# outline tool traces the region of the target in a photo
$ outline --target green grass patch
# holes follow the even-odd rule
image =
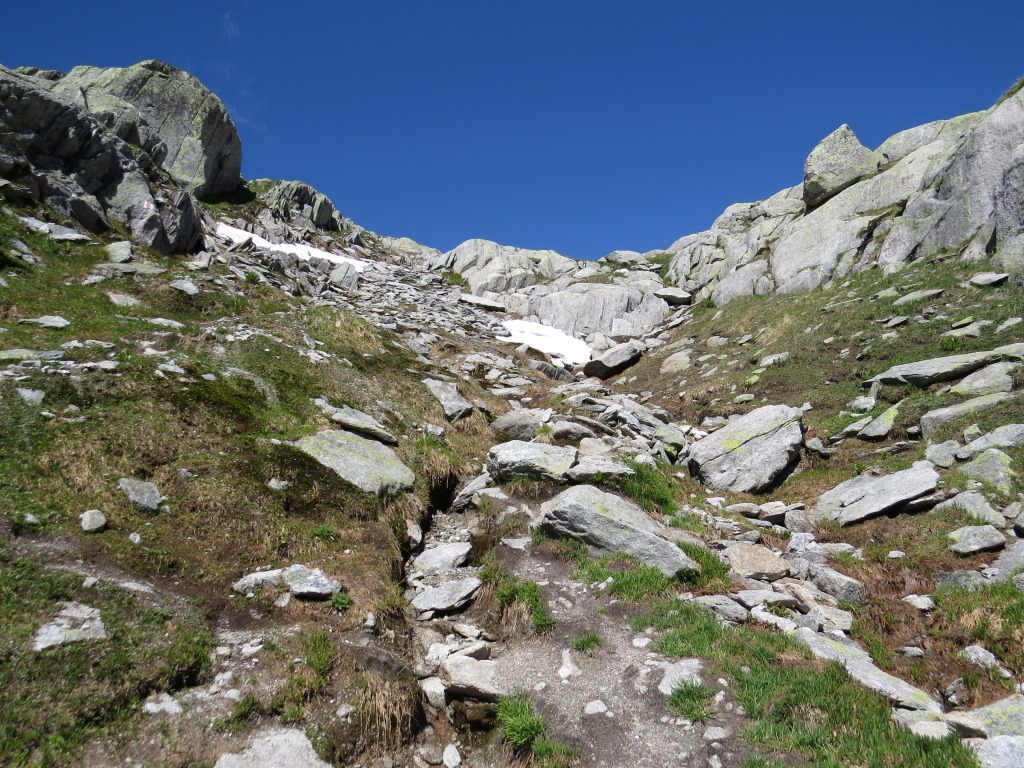
[[[918,737],[891,723],[891,706],[887,700],[851,679],[841,665],[830,661],[823,669],[783,665],[754,664],[746,671],[738,668],[733,671],[733,692],[754,722],[743,734],[750,741],[774,751],[802,753],[810,765],[834,768],[851,765],[878,766],[905,768],[942,768],[976,766],[973,754],[955,735],[942,740],[934,740]]]
[[[581,653],[587,654],[588,656],[592,655],[595,650],[602,645],[602,637],[595,631],[589,630],[573,640],[572,645],[575,650]]]
[[[502,728],[505,739],[522,755],[530,754],[535,765],[545,768],[567,768],[574,763],[577,751],[567,745],[548,736],[546,722],[533,709],[531,702],[523,695],[500,699],[497,709],[497,719]]]
[[[733,583],[729,576],[730,567],[716,553],[706,548],[686,542],[678,542],[678,546],[683,550],[685,554],[701,566],[701,570],[683,573],[680,578],[684,583],[693,587],[711,591],[727,591],[733,588]]]
[[[713,714],[711,703],[714,695],[712,690],[702,683],[683,682],[671,691],[667,704],[669,709],[673,714],[701,723],[706,722]]]
[[[608,589],[610,594],[630,602],[636,602],[660,596],[666,593],[678,581],[665,575],[656,568],[642,564],[633,557],[625,554],[606,555],[599,558],[593,558],[588,555],[585,546],[569,542],[559,542],[559,552],[564,558],[575,564],[573,577],[591,584],[603,582],[611,577],[612,581]]]
[[[620,479],[617,484],[624,494],[646,510],[659,512],[666,515],[673,515],[677,510],[676,492],[671,481],[660,468],[633,461],[628,463],[634,471],[633,475]]]

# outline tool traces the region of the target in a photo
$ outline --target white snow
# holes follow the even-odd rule
[[[273,243],[252,233],[218,222],[217,227],[217,235],[228,238],[235,244],[251,238],[254,245],[266,249],[293,254],[302,259],[310,259],[314,257],[323,258],[335,264],[350,264],[357,272],[361,272],[368,266],[366,261],[333,253],[302,244],[294,243]]]
[[[591,349],[584,341],[575,338],[559,329],[526,320],[508,320],[503,322],[503,326],[510,332],[511,337],[502,340],[517,344],[526,344],[532,348],[555,357],[561,357],[572,365],[582,365],[591,359]]]

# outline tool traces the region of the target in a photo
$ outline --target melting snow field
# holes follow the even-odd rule
[[[581,365],[591,360],[591,348],[583,341],[575,338],[559,329],[524,320],[507,320],[502,324],[511,334],[509,338],[501,340],[517,344],[526,344],[532,348],[555,357],[561,357],[567,362],[573,365]]]
[[[302,259],[309,259],[315,257],[323,258],[335,264],[350,264],[357,272],[361,272],[368,266],[365,261],[332,253],[303,244],[291,243],[273,243],[256,235],[222,223],[217,224],[217,234],[230,240],[234,243],[243,242],[247,239],[251,239],[254,245],[266,249],[293,254]]]

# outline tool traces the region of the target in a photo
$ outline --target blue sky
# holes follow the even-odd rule
[[[330,196],[345,214],[380,234],[405,235],[446,251],[471,236],[594,259],[615,249],[647,250],[665,247],[681,235],[702,230],[730,203],[760,199],[801,180],[803,159],[819,140],[845,121],[871,148],[903,128],[988,107],[1023,73],[1024,2],[967,2],[723,2],[560,0],[337,1],[309,3],[180,0],[171,4],[105,0],[101,3],[14,3],[4,10],[5,30],[0,63],[68,69],[77,64],[120,66],[155,57],[193,72],[226,102],[243,138],[243,175],[304,180]]]

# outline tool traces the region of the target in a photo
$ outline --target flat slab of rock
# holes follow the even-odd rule
[[[656,568],[670,577],[681,570],[700,570],[700,566],[686,555],[677,545],[658,536],[661,526],[637,506],[613,494],[606,493],[592,486],[582,485],[568,489],[541,506],[542,516],[538,524],[542,531],[554,537],[568,539],[585,544],[593,553],[601,555],[623,553],[634,556],[640,563]]]
[[[765,547],[747,543],[740,543],[729,547],[725,553],[730,564],[731,570],[742,577],[773,582],[790,574],[790,564],[784,559],[773,553]]]
[[[304,732],[296,729],[272,728],[255,733],[251,736],[244,750],[238,753],[221,755],[213,768],[330,768],[330,764],[321,760],[313,746]]]
[[[729,421],[724,427],[690,445],[688,460],[691,472],[697,476],[711,489],[739,492],[758,492],[771,487],[797,459],[802,441],[802,410],[782,405],[772,405],[759,408],[743,416]]]
[[[1001,526],[1005,524],[1005,520],[1000,512],[994,509],[982,493],[975,491],[967,491],[959,494],[935,507],[936,512],[952,508],[958,508],[964,510],[972,517],[990,525]]]
[[[158,512],[164,499],[156,485],[150,482],[136,480],[132,478],[121,478],[118,483],[118,488],[125,492],[130,502],[140,510],[151,514]]]
[[[384,443],[392,445],[397,443],[396,437],[370,415],[344,405],[342,408],[331,413],[330,419],[344,428],[364,435]]]
[[[426,574],[441,572],[453,569],[463,564],[469,556],[472,546],[469,542],[455,542],[432,547],[425,550],[413,560],[410,566],[410,570]]]
[[[963,460],[968,459],[991,448],[1011,448],[1024,446],[1024,424],[1005,424],[980,437],[976,438],[955,452],[955,458]]]
[[[897,365],[867,380],[865,384],[877,381],[886,385],[909,383],[921,387],[926,387],[935,383],[955,380],[993,363],[1008,360],[1020,360],[1024,352],[1024,344],[1014,344],[997,348],[991,351],[969,353],[925,360]]]
[[[714,613],[724,620],[739,623],[746,622],[749,618],[749,612],[744,606],[724,595],[707,595],[694,598],[694,603]]]
[[[496,682],[497,663],[489,660],[479,660],[466,656],[455,655],[449,657],[440,663],[439,677],[446,687],[449,694],[459,697],[493,702],[508,693]]]
[[[558,481],[564,480],[566,473],[576,462],[578,452],[576,448],[529,442],[518,439],[492,446],[486,458],[486,469],[493,479],[500,480],[517,475],[540,476]]]
[[[633,469],[621,461],[611,456],[582,456],[577,464],[576,464],[567,471],[566,475],[572,482],[581,483],[593,482],[599,479],[606,480],[613,478],[629,476],[635,474]]]
[[[343,430],[325,430],[289,444],[335,472],[343,479],[368,493],[386,495],[409,489],[414,485],[415,475],[398,457],[391,449],[377,442]]]
[[[933,410],[926,413],[921,417],[920,425],[923,436],[927,438],[938,428],[947,423],[988,409],[1006,402],[1019,396],[1019,393],[1007,392],[1003,393],[995,393],[974,398],[961,403]]]
[[[68,643],[106,639],[105,629],[99,610],[76,602],[65,602],[63,608],[52,621],[42,626],[37,630],[33,644],[33,650],[38,652]]]
[[[18,320],[22,324],[30,324],[49,329],[61,329],[70,325],[70,321],[60,316],[49,315],[45,315],[37,318],[25,319]]]
[[[1024,694],[1015,694],[1008,697],[972,711],[972,714],[984,723],[990,736],[1013,736],[1024,737]]]
[[[948,549],[959,555],[971,555],[979,552],[999,550],[1005,547],[1006,541],[1004,534],[991,525],[965,526],[946,535],[953,542]]]
[[[689,305],[692,300],[692,295],[688,292],[680,288],[671,286],[664,286],[653,291],[654,296],[663,300],[671,306],[678,306]]]
[[[1024,736],[1009,736],[999,735],[984,739],[970,740],[981,768],[1019,768],[1024,750]]]
[[[326,599],[341,589],[339,582],[328,578],[322,570],[309,568],[303,565],[296,564],[284,569],[281,573],[281,579],[287,586],[290,592],[300,599]]]
[[[792,634],[798,640],[806,645],[816,657],[840,662],[846,668],[851,677],[867,687],[883,695],[900,708],[941,713],[942,708],[940,704],[923,691],[896,677],[879,669],[873,663],[869,654],[858,647],[842,643],[806,628],[801,628]]]
[[[455,421],[471,414],[474,406],[460,395],[456,383],[441,381],[434,379],[426,379],[422,381],[442,406],[448,421]]]
[[[940,296],[944,293],[944,289],[936,288],[938,289],[919,289],[903,296],[895,300],[891,306],[895,307],[917,302],[926,301]]]
[[[1010,392],[1013,388],[1013,380],[1014,372],[1020,367],[1020,363],[998,362],[987,366],[969,375],[950,389],[952,393],[968,397],[973,397],[1004,392]]]
[[[506,311],[505,303],[467,293],[463,293],[459,295],[459,300],[464,303],[473,305],[491,311]]]
[[[638,342],[630,341],[610,348],[597,358],[589,361],[584,366],[584,374],[589,377],[595,376],[601,379],[606,379],[621,372],[637,362],[646,348]]]
[[[430,612],[445,613],[458,610],[468,604],[479,589],[482,583],[478,578],[471,577],[464,579],[444,583],[439,586],[429,588],[418,594],[411,602],[412,607],[422,613]]]
[[[815,507],[815,514],[818,520],[836,520],[842,525],[848,525],[880,515],[896,508],[909,501],[933,492],[939,482],[939,474],[929,462],[917,462],[912,468],[880,477],[865,474],[844,482],[823,494]]]

